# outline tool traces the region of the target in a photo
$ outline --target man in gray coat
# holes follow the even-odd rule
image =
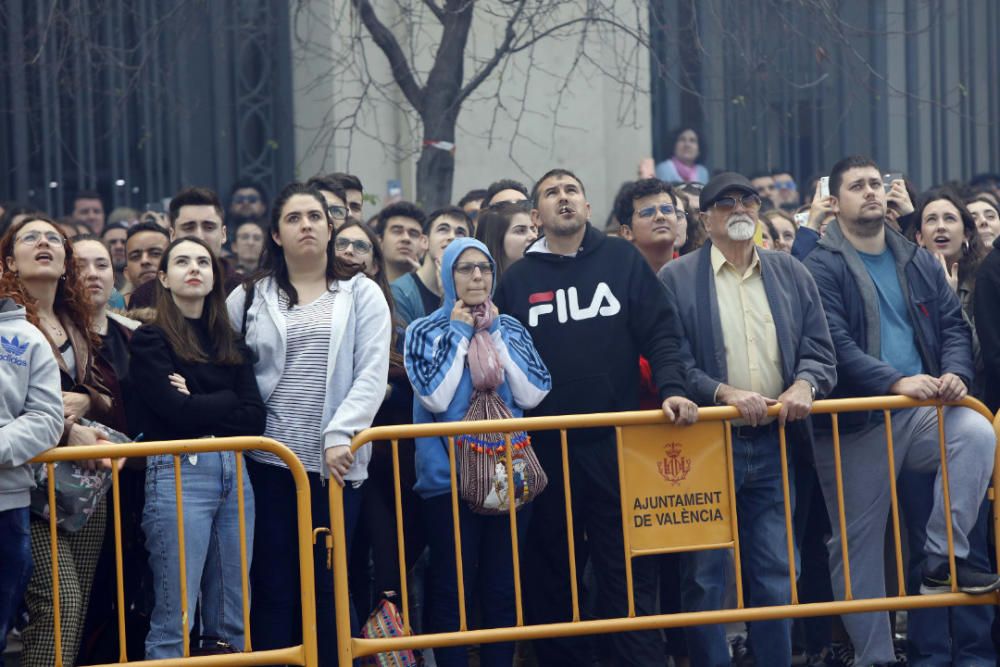
[[[732,439],[743,574],[749,606],[788,605],[791,599],[778,427],[786,424],[790,449],[809,448],[812,435],[807,418],[814,399],[831,391],[836,382],[836,358],[815,282],[799,261],[786,254],[759,249],[753,244],[761,198],[746,177],[729,171],[713,178],[701,192],[699,206],[710,240],[702,248],[666,265],[658,274],[674,299],[694,363],[687,373],[689,395],[700,405],[727,405],[737,407],[743,418],[733,422]],[[700,551],[685,556],[682,563],[682,606],[686,612],[721,608],[727,569],[725,551]],[[750,638],[758,665],[791,665],[790,620],[751,623]],[[723,626],[689,627],[687,637],[692,664],[720,667],[731,664]],[[767,416],[769,406],[782,403],[777,417]]]

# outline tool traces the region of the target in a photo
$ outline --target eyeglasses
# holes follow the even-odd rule
[[[780,190],[796,190],[796,183],[792,180],[788,181],[776,181],[774,184],[775,187]]]
[[[342,220],[346,218],[348,211],[347,207],[335,205],[330,205],[327,209],[331,217],[338,220]]]
[[[651,206],[638,210],[637,214],[639,218],[644,219],[653,217],[657,211],[665,215],[673,215],[676,210],[671,204],[662,204],[658,206]]]
[[[43,232],[39,231],[30,231],[17,238],[17,242],[30,247],[35,246],[44,237],[47,243],[54,245],[62,245],[64,241],[63,237],[56,232],[52,231]]]
[[[754,211],[760,208],[762,201],[758,195],[750,193],[739,198],[733,197],[723,197],[716,200],[712,205],[713,208],[723,212],[729,212],[735,209],[738,202],[746,210]]]
[[[363,240],[352,240],[345,238],[337,238],[335,242],[335,250],[339,252],[346,251],[349,247],[353,248],[354,252],[359,255],[365,255],[371,252],[373,248],[372,244]]]
[[[477,268],[483,276],[492,275],[493,273],[493,266],[490,262],[473,263],[470,262],[466,263],[459,263],[455,265],[454,270],[455,273],[465,276],[472,276]]]
[[[254,194],[250,194],[246,195],[238,195],[233,198],[233,204],[255,204],[260,202],[261,200],[259,196]]]

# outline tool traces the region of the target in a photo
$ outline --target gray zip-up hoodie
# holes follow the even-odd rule
[[[7,298],[0,298],[0,512],[30,506],[30,489],[35,487],[33,472],[27,462],[57,444],[63,432],[63,406],[59,370],[50,345],[42,333],[27,321],[24,308]]]

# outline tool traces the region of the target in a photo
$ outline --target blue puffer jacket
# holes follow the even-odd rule
[[[413,423],[461,421],[469,408],[474,390],[466,358],[474,331],[471,325],[450,318],[457,297],[452,268],[462,253],[471,248],[480,249],[495,264],[485,245],[474,239],[460,238],[451,242],[443,254],[441,272],[444,295],[442,306],[429,316],[416,320],[407,328],[404,361],[407,374],[414,389]],[[496,391],[516,418],[542,401],[551,389],[551,376],[538,354],[527,330],[513,317],[501,315],[495,319],[489,332],[496,348],[504,373],[504,380]],[[424,499],[450,492],[450,467],[446,439],[438,437],[417,438],[415,451],[416,483],[413,487]]]
[[[804,261],[816,282],[827,318],[837,358],[838,383],[830,398],[857,397],[888,394],[890,387],[904,375],[880,359],[881,346],[879,303],[874,284],[857,252],[843,234],[837,221],[829,223],[823,238]],[[916,338],[915,342],[926,373],[936,377],[946,373],[956,373],[969,387],[974,376],[971,331],[963,316],[960,301],[948,284],[940,264],[927,250],[918,247],[893,230],[886,228],[886,243],[896,259],[897,271],[905,295]],[[871,416],[856,413],[839,419],[844,427],[860,427]]]

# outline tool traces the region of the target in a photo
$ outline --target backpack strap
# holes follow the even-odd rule
[[[249,282],[244,284],[244,288],[246,293],[244,306],[242,315],[241,332],[245,337],[248,315],[249,311],[253,303],[256,290],[256,282]]]

